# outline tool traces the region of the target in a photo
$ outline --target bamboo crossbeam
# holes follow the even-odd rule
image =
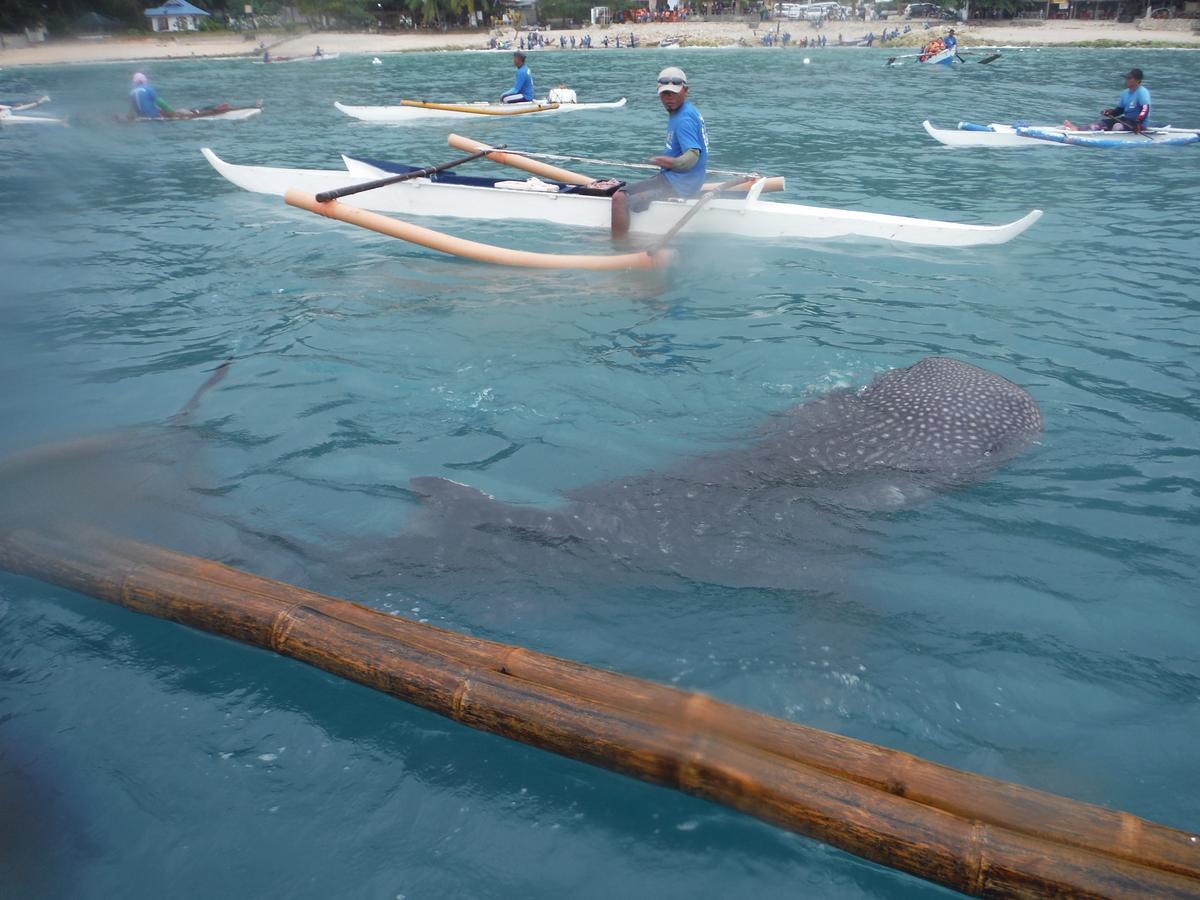
[[[595,178],[542,162],[520,153],[509,152],[499,149],[491,150],[487,144],[453,133],[448,136],[448,144],[453,147],[471,152],[486,152],[486,157],[491,161],[526,171],[538,176],[562,183],[586,186],[595,182]],[[785,178],[778,176],[764,178],[762,192],[776,192],[783,191],[786,185]],[[702,191],[706,192],[719,187],[717,182],[703,184]],[[738,187],[730,187],[731,191],[746,191],[750,188],[748,182]]]
[[[1200,847],[1193,836],[1133,817],[927,763],[916,757],[754,713],[697,695],[518,648],[460,635],[164,549],[93,532],[65,537],[13,531],[0,533],[0,566],[150,614],[279,652],[478,728],[727,805],[862,856],[970,894],[987,896],[1200,897]]]

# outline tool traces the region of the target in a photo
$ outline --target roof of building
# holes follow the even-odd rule
[[[155,17],[184,16],[210,16],[210,13],[193,5],[185,0],[169,0],[161,6],[144,10],[144,16]]]

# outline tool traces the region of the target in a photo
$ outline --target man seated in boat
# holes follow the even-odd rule
[[[951,27],[943,40],[944,49],[949,49],[951,50],[956,49],[958,42],[956,35],[955,29]]]
[[[502,103],[517,103],[533,101],[535,96],[534,82],[531,74],[526,64],[526,54],[522,49],[513,52],[513,63],[517,70],[513,87],[500,98]]]
[[[692,197],[699,194],[705,182],[708,151],[708,142],[705,124],[701,114],[688,99],[688,85],[685,73],[679,67],[668,67],[660,72],[658,78],[658,96],[668,114],[668,128],[664,152],[649,161],[661,169],[650,178],[627,186],[613,195],[612,203],[612,228],[614,236],[622,236],[628,232],[631,212],[643,212],[652,201],[677,197]]]
[[[133,75],[130,97],[133,117],[145,119],[166,118],[187,118],[193,114],[189,111],[178,112],[163,100],[159,96],[154,88],[149,82],[148,77],[139,71]]]
[[[1064,128],[1071,130],[1112,131],[1124,131],[1141,132],[1147,127],[1151,103],[1150,91],[1142,84],[1144,75],[1141,69],[1135,67],[1125,74],[1125,88],[1121,94],[1116,107],[1103,110],[1101,120],[1090,125],[1088,129],[1084,129],[1069,120],[1064,122]]]
[[[560,83],[557,87],[551,90],[548,94],[547,100],[551,103],[566,104],[572,104],[577,103],[577,96],[575,91],[571,89],[564,83]]]

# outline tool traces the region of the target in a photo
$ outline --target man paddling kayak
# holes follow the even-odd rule
[[[532,76],[526,64],[526,55],[524,51],[518,50],[513,52],[513,63],[517,70],[513,87],[500,97],[502,103],[517,103],[534,101],[535,91]]]
[[[660,72],[658,79],[658,96],[668,114],[668,127],[664,153],[652,158],[650,162],[660,167],[660,171],[651,178],[626,186],[612,197],[612,229],[614,236],[622,236],[629,231],[630,212],[643,212],[652,201],[677,197],[693,197],[701,192],[707,173],[708,141],[704,119],[688,98],[688,83],[684,71],[677,67],[668,67]]]
[[[185,118],[193,115],[191,111],[178,112],[163,100],[159,96],[154,88],[149,82],[147,76],[139,72],[133,75],[130,99],[134,118],[152,119],[165,117],[170,118]]]
[[[1151,103],[1150,91],[1142,84],[1143,74],[1142,69],[1134,68],[1125,74],[1125,88],[1121,94],[1116,107],[1103,110],[1101,120],[1091,124],[1088,129],[1084,129],[1068,120],[1064,122],[1064,128],[1071,130],[1114,131],[1126,131],[1141,132],[1147,127]]]

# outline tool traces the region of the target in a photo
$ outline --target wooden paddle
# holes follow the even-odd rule
[[[670,241],[700,210],[704,206],[719,193],[725,190],[730,190],[748,182],[756,181],[759,176],[751,175],[742,176],[720,184],[701,195],[695,203],[675,224],[655,247],[648,251],[651,256],[664,250]]]
[[[489,148],[455,160],[438,165],[369,182],[321,192],[316,195],[317,201],[323,203],[346,196],[379,188],[409,180],[428,176],[466,163],[485,156],[494,149],[502,149],[507,145],[501,145],[497,148]]]

